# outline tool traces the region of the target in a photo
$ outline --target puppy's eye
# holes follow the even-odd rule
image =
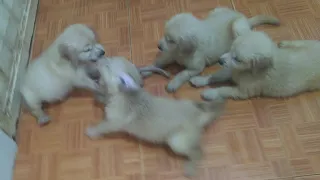
[[[88,52],[92,50],[92,47],[91,46],[87,46],[84,48],[84,52]]]

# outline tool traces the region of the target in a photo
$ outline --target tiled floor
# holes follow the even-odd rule
[[[199,174],[193,179],[210,180],[262,180],[269,179],[292,180],[320,180],[320,93],[309,93],[297,97],[284,100],[262,99],[254,99],[250,101],[230,101],[225,114],[216,123],[212,125],[204,136],[203,141],[205,157],[199,166]],[[282,23],[281,27],[260,27],[277,41],[284,39],[320,39],[320,0],[232,0],[174,0],[40,0],[40,7],[37,19],[33,56],[37,55],[52,42],[57,35],[68,25],[74,23],[85,23],[93,26],[97,31],[109,55],[117,55],[129,57],[137,65],[149,64],[153,59],[157,51],[157,41],[163,33],[164,22],[171,16],[182,11],[191,11],[200,17],[205,16],[208,11],[218,5],[232,7],[250,16],[262,13],[271,14],[280,18]],[[89,94],[76,91],[69,100],[59,105],[51,106],[48,110],[53,119],[52,123],[40,129],[30,114],[24,113],[21,119],[18,138],[19,150],[16,163],[14,180],[143,180],[186,179],[182,176],[181,159],[169,153],[161,147],[151,146],[126,137],[112,137],[96,141],[89,140],[84,134],[84,129],[90,124],[102,118],[101,109],[95,105]],[[165,94],[164,87],[167,81],[161,77],[155,76],[147,80],[147,89],[154,94],[179,98],[200,99],[198,93],[202,90],[192,88],[186,85],[174,95]]]

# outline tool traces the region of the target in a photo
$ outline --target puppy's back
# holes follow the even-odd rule
[[[135,117],[128,130],[128,132],[134,134],[140,138],[155,142],[163,142],[167,136],[176,131],[187,126],[192,126],[196,128],[202,128],[217,118],[220,114],[223,104],[224,103],[209,103],[195,102],[191,100],[177,100],[161,97],[157,97],[141,89],[142,90],[133,94],[121,94],[117,99],[111,100],[116,104],[111,108],[107,109],[108,113],[112,112],[111,117],[116,112],[120,117],[117,118],[123,119],[127,117]]]

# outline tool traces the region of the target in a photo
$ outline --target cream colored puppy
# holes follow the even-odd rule
[[[113,56],[115,57],[106,57],[99,59],[99,61],[103,61],[105,62],[100,62],[95,65],[103,64],[107,64],[112,63],[112,66],[122,71],[126,72],[133,78],[134,82],[142,87],[143,87],[144,83],[142,77],[141,78],[141,73],[148,72],[154,72],[164,76],[168,78],[170,77],[170,73],[159,68],[152,66],[154,65],[142,67],[137,67],[132,63],[130,61],[123,57],[117,56]],[[105,92],[104,90],[100,90],[102,91],[98,91],[94,92],[95,99],[101,103],[105,103],[107,100],[109,96]],[[98,70],[97,72],[98,67],[94,67],[88,70],[91,78],[98,82],[101,77],[101,75]]]
[[[214,120],[220,116],[224,106],[224,100],[216,101],[211,103],[203,102],[197,102],[189,100],[176,100],[154,96],[142,89],[140,85],[137,83],[136,79],[131,73],[136,70],[135,74],[139,74],[136,68],[129,70],[124,68],[120,68],[113,60],[108,63],[101,64],[99,68],[101,75],[99,83],[101,87],[108,96],[105,108],[105,115],[106,119],[102,120],[98,125],[88,128],[86,134],[91,138],[97,138],[105,134],[116,132],[125,132],[135,136],[140,139],[155,143],[168,144],[175,153],[182,155],[187,156],[189,160],[185,166],[185,172],[187,176],[194,175],[196,167],[196,162],[201,159],[202,155],[200,144],[203,128]]]
[[[320,41],[312,40],[290,41],[284,41],[280,43],[278,47],[264,32],[252,31],[247,20],[242,17],[233,24],[233,31],[236,38],[233,43],[230,51],[222,56],[219,62],[223,67],[221,71],[215,74],[201,78],[209,83],[215,83],[229,80],[233,81],[236,85],[235,87],[223,87],[205,90],[202,94],[203,98],[210,100],[224,98],[245,99],[257,96],[280,97],[288,97],[306,91],[318,90],[320,87]]]
[[[24,81],[21,87],[21,93],[26,103],[32,114],[37,118],[39,126],[48,123],[50,119],[42,109],[42,102],[52,102],[64,99],[67,94],[75,87],[93,90],[97,89],[97,85],[93,80],[89,78],[87,72],[87,67],[93,66],[93,63],[105,54],[104,48],[96,41],[96,36],[92,30],[86,26],[81,24],[74,24],[67,27],[61,35],[38,57],[29,64]]]
[[[165,25],[165,35],[159,42],[158,48],[162,51],[162,55],[154,61],[155,66],[162,68],[175,62],[185,67],[186,69],[179,73],[171,80],[167,86],[167,92],[174,92],[192,77],[201,73],[205,67],[217,63],[221,55],[229,51],[231,45],[233,40],[231,29],[232,22],[239,17],[246,17],[242,14],[229,8],[221,7],[220,8],[216,8],[210,12],[207,18],[203,20],[198,19],[190,13],[181,13],[171,18]],[[273,17],[262,15],[249,18],[250,28],[263,24],[268,24],[279,25],[279,20]],[[144,76],[148,75],[146,72]]]

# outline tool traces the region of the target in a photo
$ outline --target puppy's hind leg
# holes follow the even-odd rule
[[[177,132],[179,133],[175,134],[168,140],[168,144],[173,151],[178,154],[182,155],[187,156],[188,160],[185,164],[184,167],[184,172],[186,177],[190,177],[195,175],[196,173],[197,167],[197,163],[202,157],[202,151],[200,145],[200,140],[201,132],[196,130],[195,131],[193,130],[194,131]]]
[[[42,109],[42,104],[41,100],[38,99],[32,92],[26,91],[22,91],[22,96],[25,102],[27,107],[33,116],[37,118],[37,123],[41,126],[48,124],[50,122],[50,118]]]

